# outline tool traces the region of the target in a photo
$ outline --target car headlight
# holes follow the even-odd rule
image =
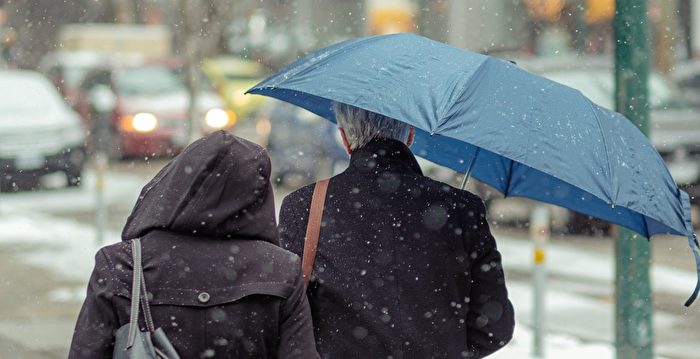
[[[137,132],[145,133],[153,131],[158,125],[158,121],[157,117],[153,114],[145,112],[141,112],[136,114],[132,116],[123,116],[120,122],[121,129],[128,132],[136,131]]]
[[[206,112],[205,118],[205,122],[207,126],[213,129],[220,129],[232,126],[234,125],[237,119],[235,113],[230,110],[225,110],[218,108],[213,108]]]

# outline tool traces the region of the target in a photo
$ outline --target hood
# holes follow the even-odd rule
[[[278,236],[274,208],[274,200],[270,179],[270,160],[264,149],[257,145],[222,131],[218,131],[194,142],[170,162],[143,188],[123,231],[121,239],[126,240],[140,237],[152,230],[161,230],[198,237],[229,238],[262,240],[278,245]]]

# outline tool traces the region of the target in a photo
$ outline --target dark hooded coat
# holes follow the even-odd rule
[[[375,139],[364,147],[353,152],[348,170],[330,179],[314,268],[308,290],[318,350],[323,358],[481,358],[503,347],[511,338],[514,327],[513,309],[507,295],[500,255],[485,219],[485,208],[480,198],[423,176],[415,158],[404,144],[395,140]],[[301,256],[313,189],[312,184],[291,194],[283,201],[280,216],[280,230],[282,245]]]
[[[132,266],[130,239],[142,238],[143,268],[155,326],[162,328],[182,358],[315,358],[316,354],[308,304],[304,291],[299,257],[279,247],[272,190],[269,180],[271,162],[261,147],[223,132],[217,132],[194,143],[165,167],[144,187],[123,231],[123,242],[105,247],[96,254],[94,271],[88,285],[87,296],[77,322],[68,358],[112,358],[114,332],[129,321]],[[146,329],[141,315],[140,326]]]

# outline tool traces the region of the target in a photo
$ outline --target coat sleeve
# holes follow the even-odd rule
[[[279,216],[279,222],[280,242],[282,247],[296,254],[301,257],[303,254],[304,240],[306,229],[306,224],[308,220],[310,201],[310,194],[308,200],[305,195],[306,187],[285,197],[282,203]]]
[[[471,271],[471,291],[466,324],[467,324],[468,345],[470,352],[470,358],[481,358],[498,350],[504,346],[511,340],[515,325],[513,308],[508,296],[501,261],[501,256],[497,249],[495,240],[490,231],[485,216],[485,207],[479,200],[476,213],[476,231],[472,232],[471,255],[473,259]]]
[[[282,359],[291,358],[319,358],[318,354],[316,350],[313,329],[312,319],[308,301],[305,291],[301,269],[302,268],[298,267],[293,291],[289,298],[285,301],[281,310],[280,333],[280,341],[278,357]]]
[[[95,266],[88,284],[87,295],[79,315],[75,328],[68,357],[69,359],[88,358],[113,358],[114,334],[118,325],[118,320],[110,299],[111,295],[112,279],[110,275],[111,267],[104,251],[100,250],[95,257]]]

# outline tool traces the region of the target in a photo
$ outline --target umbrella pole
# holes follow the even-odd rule
[[[480,149],[481,148],[477,147],[475,153],[470,162],[462,182],[460,190],[464,190],[466,186],[467,185],[473,169],[473,167],[476,161]]]
[[[544,358],[545,354],[544,349],[546,325],[545,326],[546,316],[545,304],[547,276],[546,259],[546,251],[550,236],[550,213],[548,207],[542,204],[537,204],[531,214],[530,221],[530,233],[533,244],[533,303],[532,307],[533,335],[533,351],[532,353],[535,358]]]

